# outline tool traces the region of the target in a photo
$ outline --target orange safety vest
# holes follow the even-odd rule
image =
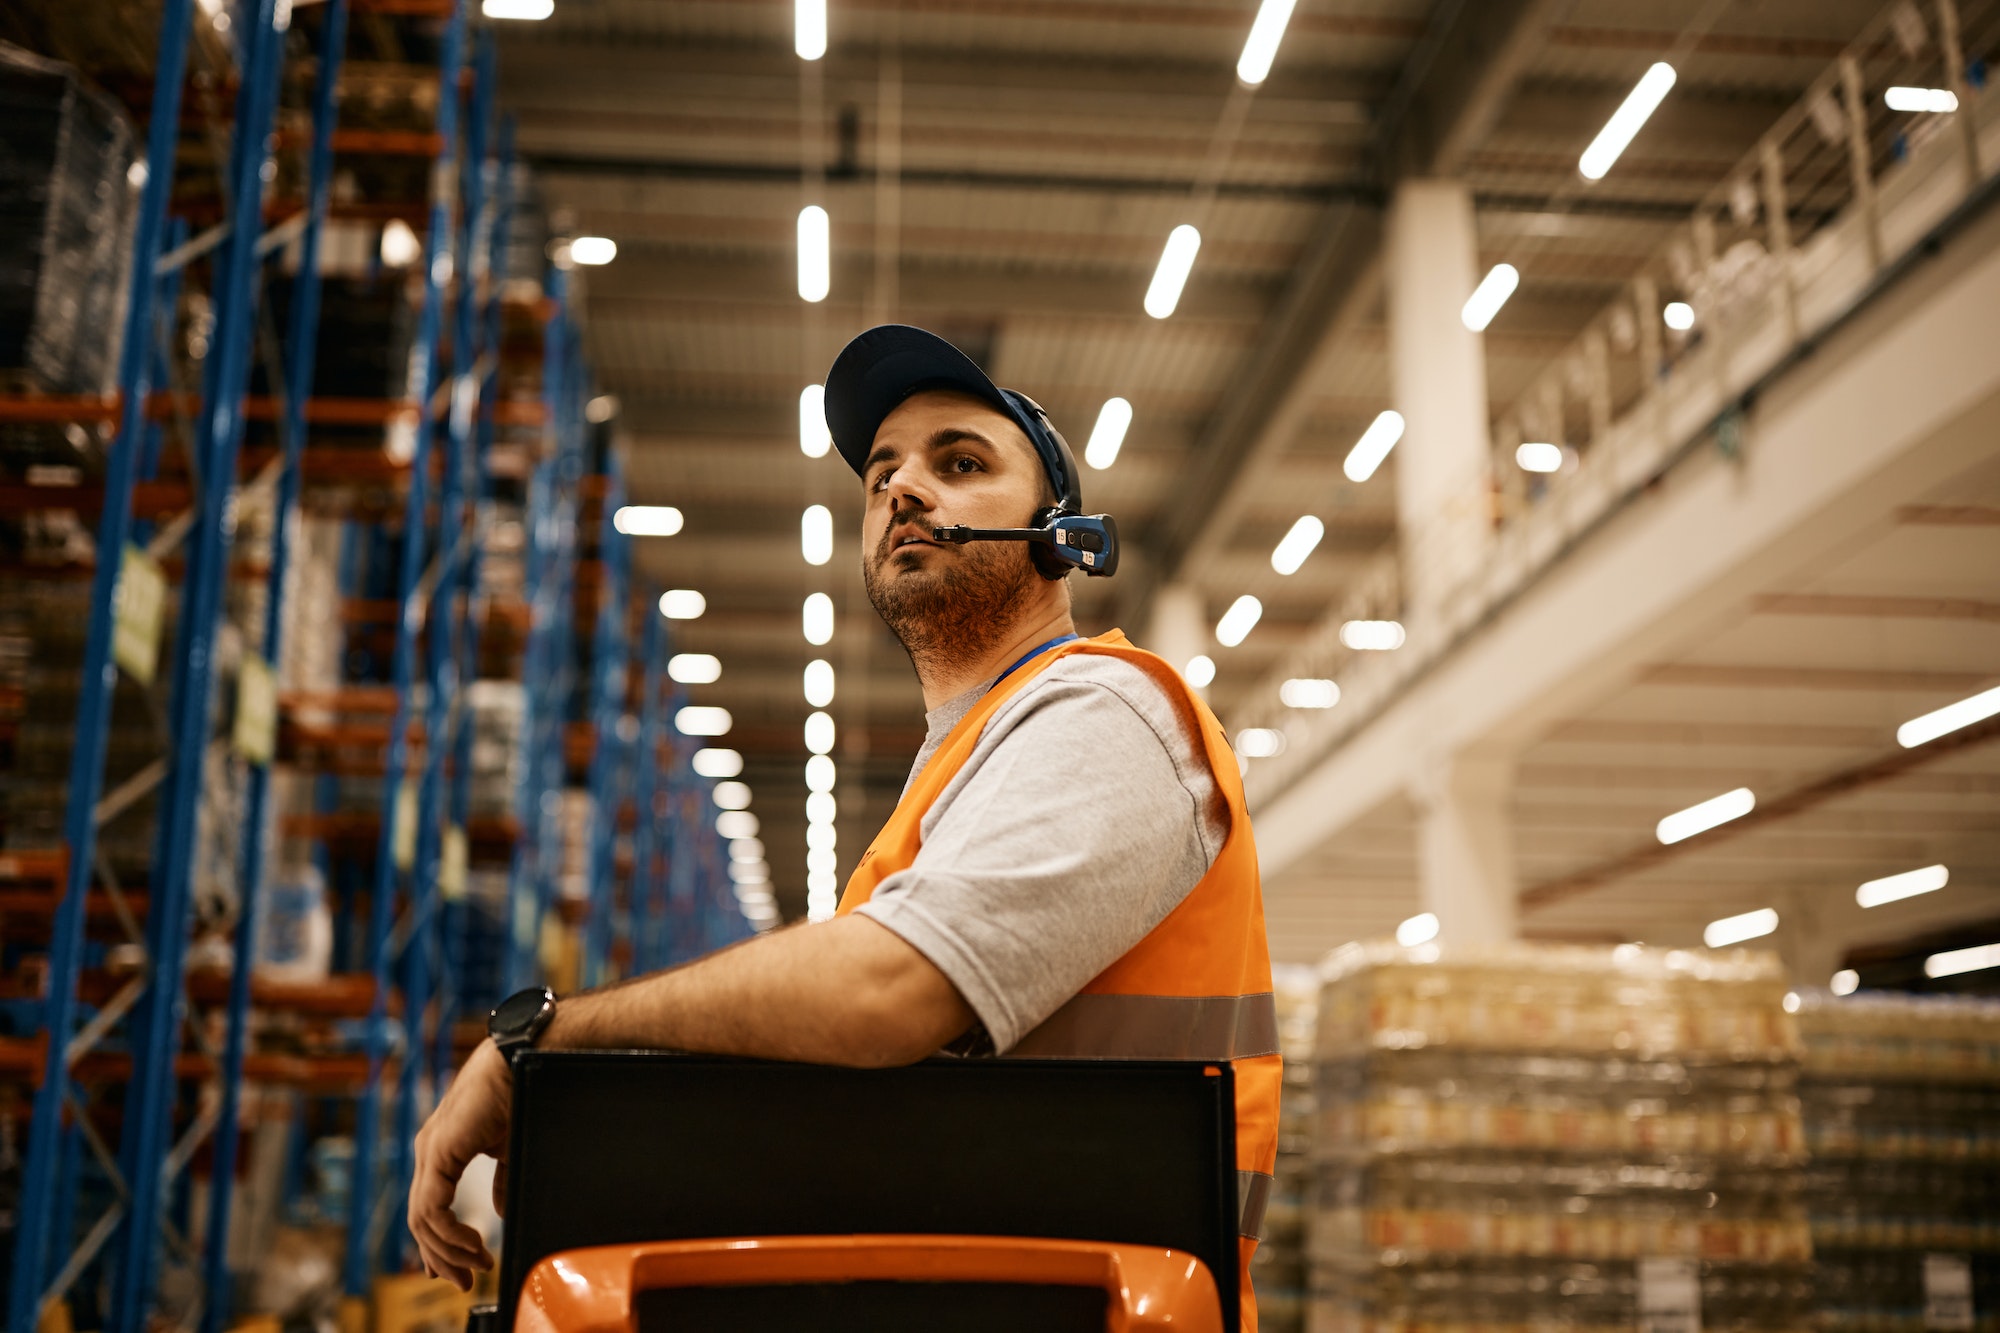
[[[1005,1054],[1018,1057],[1066,1058],[1199,1059],[1231,1063],[1235,1082],[1242,1329],[1251,1333],[1257,1325],[1249,1268],[1273,1182],[1278,1132],[1282,1070],[1258,866],[1237,763],[1220,723],[1171,666],[1114,630],[1098,637],[1073,640],[1043,652],[1002,679],[957,723],[910,787],[851,875],[837,912],[847,914],[868,901],[883,879],[912,865],[921,846],[921,819],[971,755],[989,718],[1036,675],[1070,653],[1097,653],[1125,660],[1156,678],[1198,733],[1230,815],[1229,833],[1211,868],[1181,903],[1147,935]]]

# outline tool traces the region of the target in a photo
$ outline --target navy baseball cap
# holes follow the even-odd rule
[[[849,342],[829,369],[824,388],[824,413],[834,445],[857,475],[861,475],[882,421],[910,396],[924,390],[953,390],[979,399],[1017,424],[1040,457],[1055,493],[1071,509],[1081,512],[1080,478],[1071,451],[1039,405],[1022,394],[998,387],[969,356],[942,337],[913,326],[890,324],[867,329]]]

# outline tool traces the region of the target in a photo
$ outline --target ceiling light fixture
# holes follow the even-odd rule
[[[807,798],[806,807],[808,823],[834,823],[837,813],[837,801],[831,792],[811,792]]]
[[[1216,665],[1212,658],[1204,654],[1199,654],[1190,659],[1183,669],[1183,675],[1190,685],[1196,688],[1205,688],[1213,683],[1216,673]]]
[[[1400,923],[1396,931],[1396,942],[1403,947],[1412,947],[1427,943],[1437,938],[1441,928],[1440,920],[1435,913],[1425,912],[1411,917]]]
[[[1391,620],[1354,620],[1343,623],[1339,633],[1340,642],[1351,651],[1392,651],[1401,647],[1406,641],[1406,632],[1399,622]]]
[[[747,810],[724,810],[716,816],[715,826],[719,835],[730,840],[758,838],[761,824],[757,816]]]
[[[1200,231],[1191,224],[1181,224],[1173,229],[1166,242],[1154,276],[1144,299],[1144,307],[1147,315],[1163,321],[1174,313],[1201,243]]]
[[[1532,473],[1549,474],[1559,471],[1564,461],[1563,449],[1559,446],[1548,442],[1523,442],[1516,448],[1515,461],[1521,469]]]
[[[717,783],[712,793],[712,799],[719,809],[732,810],[746,809],[751,805],[752,793],[748,785],[740,781],[731,780]]]
[[[1260,620],[1263,606],[1257,597],[1246,593],[1235,600],[1217,623],[1214,633],[1217,641],[1226,647],[1237,647]]]
[[[1773,934],[1779,923],[1779,916],[1775,909],[1764,908],[1712,921],[1704,928],[1703,939],[1706,947],[1721,948]]]
[[[753,864],[767,864],[766,848],[759,838],[753,837],[733,839],[729,841],[729,854],[732,861]]]
[[[830,221],[825,208],[815,204],[801,208],[797,223],[797,286],[800,297],[811,304],[825,299],[830,289]]]
[[[1949,113],[1958,110],[1958,102],[1954,93],[1946,89],[1905,86],[1892,86],[1885,91],[1884,100],[1889,109],[1900,112],[1929,113]]]
[[[1656,836],[1661,844],[1674,844],[1750,813],[1755,807],[1754,793],[1746,787],[1740,787],[1662,818],[1656,826]]]
[[[1924,969],[1926,976],[1934,979],[1974,971],[2000,967],[2000,942],[1934,954],[1925,959]]]
[[[806,563],[822,567],[832,559],[834,538],[832,515],[825,505],[813,504],[803,510],[801,524],[801,550]]]
[[[1289,708],[1303,710],[1327,710],[1336,706],[1340,698],[1340,688],[1334,680],[1321,678],[1292,678],[1283,682],[1279,692],[1281,704]]]
[[[1086,447],[1085,462],[1095,470],[1107,470],[1115,462],[1133,417],[1133,409],[1128,400],[1122,397],[1115,396],[1106,400],[1101,408]]]
[[[831,792],[835,787],[837,774],[833,759],[825,755],[813,755],[805,764],[805,779],[810,792]]]
[[[1693,328],[1695,321],[1695,313],[1692,305],[1682,301],[1675,301],[1667,304],[1662,310],[1662,319],[1668,328],[1677,332],[1686,332]]]
[[[1236,65],[1237,77],[1246,85],[1253,87],[1260,85],[1268,76],[1297,0],[1263,0]]]
[[[804,695],[807,703],[816,708],[823,708],[831,703],[835,695],[835,672],[830,663],[823,659],[815,659],[807,664],[803,677]]]
[[[820,384],[811,384],[802,389],[799,400],[799,441],[801,450],[807,457],[817,459],[825,456],[831,447],[831,438],[824,412],[824,387]]]
[[[806,61],[816,61],[823,57],[827,49],[827,13],[826,0],[795,0],[795,53]]]
[[[1386,410],[1378,415],[1349,452],[1343,464],[1343,471],[1350,480],[1360,484],[1369,480],[1405,432],[1405,420],[1401,414],[1393,410]]]
[[[680,708],[675,714],[674,721],[676,729],[683,735],[698,737],[708,737],[725,735],[731,730],[733,720],[729,711],[721,707],[692,705]]]
[[[1518,287],[1520,274],[1512,264],[1499,263],[1492,268],[1466,301],[1461,312],[1462,323],[1469,331],[1483,332]]]
[[[553,14],[553,0],[483,0],[481,8],[482,15],[488,19],[534,21],[545,20]]]
[[[1912,748],[2000,713],[2000,686],[1905,722],[1896,733],[1898,743],[1904,748]]]
[[[830,715],[822,711],[815,711],[809,715],[804,724],[804,737],[806,746],[813,755],[827,755],[833,750],[836,738],[836,725]]]
[[[1657,62],[1649,68],[1579,159],[1579,172],[1589,180],[1599,180],[1605,175],[1660,104],[1677,79],[1674,68],[1664,62]]]
[[[1288,576],[1296,572],[1323,538],[1325,529],[1321,519],[1307,514],[1296,521],[1274,549],[1270,558],[1272,566],[1279,575]]]
[[[620,508],[613,514],[613,526],[620,533],[631,536],[666,537],[678,534],[684,526],[684,516],[678,508],[671,506],[641,505],[628,505]]]
[[[1863,908],[1870,908],[1939,890],[1947,885],[1949,878],[1948,867],[1938,864],[1862,883],[1856,890],[1856,903]]]
[[[744,764],[742,754],[734,749],[722,748],[704,748],[696,751],[690,760],[696,775],[711,778],[734,778],[742,773]]]
[[[816,592],[808,596],[803,602],[803,633],[808,643],[818,646],[827,644],[833,636],[835,624],[835,614],[833,602],[827,594]]]
[[[572,239],[569,246],[570,257],[574,263],[587,266],[606,266],[616,258],[618,247],[612,239],[599,236],[580,236]]]
[[[1238,755],[1251,759],[1273,757],[1283,752],[1286,740],[1282,732],[1274,728],[1244,728],[1237,734],[1234,747]]]
[[[381,234],[379,249],[380,263],[386,267],[397,268],[411,266],[421,257],[422,244],[409,224],[398,217],[386,223]]]
[[[720,659],[711,654],[695,653],[681,653],[670,656],[667,666],[669,678],[676,682],[684,684],[709,684],[718,680],[721,673]]]
[[[705,597],[698,591],[690,589],[670,589],[663,593],[659,602],[659,609],[665,618],[679,620],[699,619],[704,613],[706,606]]]
[[[1854,993],[1859,987],[1860,979],[1857,971],[1853,969],[1841,969],[1833,974],[1829,982],[1829,989],[1835,996],[1845,996]]]

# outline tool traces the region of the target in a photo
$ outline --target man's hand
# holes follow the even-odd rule
[[[415,1161],[408,1208],[408,1223],[428,1274],[449,1280],[462,1291],[470,1291],[475,1271],[490,1269],[495,1263],[480,1234],[454,1216],[452,1205],[460,1178],[473,1158],[483,1153],[504,1161],[508,1132],[512,1085],[506,1061],[489,1039],[477,1047],[415,1139]],[[505,1176],[496,1172],[496,1195]]]

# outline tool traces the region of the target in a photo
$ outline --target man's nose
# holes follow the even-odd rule
[[[891,501],[892,522],[910,510],[927,511],[934,507],[935,496],[921,467],[905,465],[890,476],[886,489]]]

